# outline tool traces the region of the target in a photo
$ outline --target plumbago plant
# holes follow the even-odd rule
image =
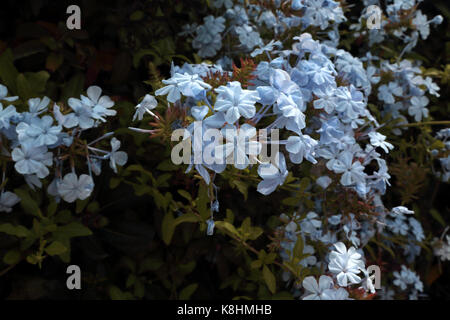
[[[449,243],[425,233],[419,218],[420,209],[413,202],[429,167],[437,180],[447,183],[449,179],[449,128],[432,133],[432,125],[448,125],[450,121],[434,121],[428,107],[431,99],[439,97],[439,88],[425,68],[411,54],[416,45],[430,35],[430,26],[442,23],[441,15],[429,20],[420,10],[420,0],[389,0],[383,9],[379,1],[364,0],[364,9],[356,21],[347,21],[352,7],[342,2],[329,0],[257,1],[210,1],[211,14],[204,17],[203,24],[186,24],[179,36],[190,37],[199,57],[213,59],[195,64],[172,65],[169,78],[164,80],[153,94],[147,94],[137,106],[133,120],[144,125],[134,125],[130,128],[170,145],[169,150],[182,151],[187,167],[184,171],[200,181],[196,191],[177,190],[188,203],[181,206],[171,195],[143,189],[148,177],[133,185],[137,192],[150,194],[166,213],[162,221],[162,236],[165,243],[170,244],[177,226],[185,222],[198,223],[201,231],[212,237],[228,235],[247,265],[239,267],[238,272],[224,281],[222,288],[231,287],[243,297],[251,297],[256,290],[258,297],[298,297],[302,299],[385,299],[426,297],[423,275],[418,274],[416,261],[424,251],[444,260],[448,259]],[[245,217],[246,205],[243,201],[232,210],[221,205],[227,187],[236,188],[247,198],[255,187],[261,199],[267,197],[279,202],[279,212],[272,212],[272,219],[253,226],[250,217]],[[381,13],[379,29],[367,30],[368,5],[378,5]],[[445,227],[445,221],[434,208],[430,215]],[[373,275],[369,269],[372,264],[381,270],[381,287],[378,282],[380,274]],[[239,228],[234,223],[236,213],[244,217]],[[414,139],[418,139],[425,147],[417,152]],[[168,161],[159,169],[176,170]],[[262,151],[271,148],[271,157],[261,157]],[[209,129],[222,133],[212,138]],[[268,134],[257,137],[257,129]],[[145,177],[150,174],[135,166]],[[359,48],[352,51],[352,43],[357,43]],[[392,189],[400,195],[389,196]],[[395,187],[390,185],[394,174]],[[195,291],[196,285],[185,289]],[[196,128],[203,129],[198,136]]]
[[[450,62],[445,57],[441,32],[432,32],[444,19],[432,8],[442,2],[398,1],[264,0],[159,1],[155,0],[109,1],[107,6],[88,1],[82,5],[83,30],[69,30],[54,12],[65,12],[65,4],[33,1],[33,13],[18,11],[16,1],[7,1],[0,24],[9,26],[5,33],[0,27],[0,129],[2,178],[0,198],[0,296],[10,298],[215,299],[417,299],[440,296],[440,287],[447,283],[450,245],[446,199],[450,174],[448,105]],[[66,290],[67,264],[79,265],[82,271],[82,290]],[[438,10],[449,19],[445,8]]]

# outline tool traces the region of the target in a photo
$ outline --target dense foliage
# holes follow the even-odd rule
[[[449,89],[450,85],[450,11],[443,1],[389,0],[339,1],[325,0],[93,1],[79,1],[82,14],[82,30],[66,29],[66,8],[73,2],[40,0],[16,2],[7,0],[0,11],[0,132],[2,175],[0,203],[0,292],[3,298],[160,299],[413,299],[448,298],[450,248],[448,192],[450,173]],[[66,267],[73,263],[82,269],[82,291],[66,289]],[[379,5],[382,13],[380,29],[370,29],[370,5]],[[218,129],[224,144],[195,134],[199,130]],[[375,265],[381,269],[381,287],[375,289],[376,280],[367,267]],[[186,164],[173,161],[173,150],[181,145]],[[209,160],[198,152],[209,150]],[[270,148],[269,158],[260,154]]]

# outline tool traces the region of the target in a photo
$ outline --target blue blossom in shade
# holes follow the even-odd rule
[[[317,213],[311,211],[307,213],[306,217],[301,221],[300,225],[302,232],[313,234],[317,229],[321,227],[322,223],[321,221],[317,219],[318,217]]]
[[[418,242],[422,242],[425,238],[425,237],[422,226],[419,221],[412,217],[409,218],[409,223],[412,229],[411,231],[415,238]]]
[[[25,181],[29,187],[33,190],[36,188],[40,189],[42,187],[42,183],[40,179],[36,175],[32,174],[34,175],[24,175],[24,176]]]
[[[60,134],[62,129],[61,126],[53,126],[53,118],[49,116],[45,116],[41,118],[36,117],[32,119],[30,124],[22,122],[17,125],[16,130],[20,142],[29,142],[36,146],[36,147],[44,145],[48,146],[56,143]]]
[[[67,173],[63,179],[57,182],[58,192],[64,201],[71,203],[77,200],[84,200],[88,198],[92,192],[94,187],[94,183],[92,177],[88,175],[83,174],[78,178],[75,173]]]
[[[332,278],[327,276],[323,275],[319,279],[319,284],[313,276],[309,276],[304,279],[302,283],[304,289],[306,290],[304,296],[301,298],[304,300],[331,300],[330,294],[334,289],[334,284]]]
[[[112,149],[110,153],[109,152],[110,167],[115,171],[113,172],[117,173],[117,165],[121,166],[125,165],[128,159],[128,158],[127,154],[123,151],[118,151],[121,145],[120,141],[114,137],[114,138],[111,139],[111,145]]]
[[[364,168],[358,160],[353,162],[353,155],[347,151],[343,151],[339,156],[338,161],[334,164],[332,169],[337,173],[342,173],[340,181],[343,186],[349,186],[358,183],[365,183],[365,177]]]
[[[289,153],[290,159],[293,163],[300,164],[304,158],[314,164],[317,163],[316,159],[314,158],[315,152],[314,153],[315,146],[319,143],[308,135],[303,135],[301,136],[290,136],[286,144],[286,148]]]
[[[234,7],[227,10],[225,14],[225,17],[229,20],[231,20],[231,24],[234,25],[244,25],[249,23],[249,18],[247,14],[246,8],[242,7],[244,6],[235,5]]]
[[[250,54],[252,56],[250,57],[255,57],[266,52],[272,52],[274,49],[274,47],[281,47],[282,45],[280,41],[271,40],[269,43],[256,49]]]
[[[233,5],[233,1],[231,0],[212,0],[211,5],[216,8],[220,8],[225,7],[227,9],[231,8]]]
[[[331,183],[332,181],[330,177],[326,176],[322,176],[318,178],[317,178],[316,182],[322,189],[326,189]]]
[[[430,77],[426,77],[422,82],[427,88],[427,89],[429,92],[431,94],[437,97],[440,97],[440,95],[437,91],[441,90],[440,89],[439,86],[435,83],[434,83]]]
[[[240,43],[243,48],[248,51],[248,50],[252,50],[254,47],[262,44],[262,40],[258,32],[254,30],[251,26],[247,25],[242,25],[244,26],[239,26],[235,28],[235,30],[239,38]]]
[[[407,223],[407,219],[403,216],[398,216],[393,220],[387,220],[386,224],[389,229],[395,234],[407,235],[409,228],[409,227]]]
[[[0,199],[0,212],[11,212],[13,206],[20,202],[20,198],[14,193],[7,191],[5,192],[1,192]]]
[[[424,118],[428,117],[429,111],[426,107],[428,105],[429,101],[428,97],[423,96],[419,97],[415,96],[411,98],[411,105],[408,109],[408,113],[410,116],[414,116],[415,121],[419,122],[419,120],[420,122],[424,116]]]
[[[284,156],[282,153],[277,153],[274,158],[274,163],[261,164],[258,168],[258,174],[264,180],[260,182],[257,187],[257,191],[265,195],[272,193],[277,187],[283,185],[288,173]]]
[[[60,116],[58,121],[62,121],[65,127],[70,128],[78,126],[82,129],[88,129],[94,127],[95,121],[93,118],[92,110],[88,105],[83,104],[81,100],[74,98],[70,98],[68,101],[69,107],[75,112],[61,117]]]
[[[181,36],[194,36],[194,34],[198,26],[196,23],[191,23],[193,24],[187,24],[182,27],[182,31],[177,35]]]
[[[395,279],[393,282],[395,286],[400,287],[401,290],[404,291],[409,287],[407,286],[413,286],[414,289],[421,292],[423,291],[423,284],[418,275],[414,272],[409,269],[404,265],[401,266],[401,272],[397,271],[393,272],[394,277]]]
[[[156,107],[158,103],[156,99],[151,95],[147,94],[141,102],[134,108],[136,109],[135,113],[133,117],[133,121],[138,120],[142,120],[145,113],[149,113],[150,115],[155,116],[155,114],[150,110],[152,110]]]
[[[105,117],[112,116],[116,115],[117,111],[109,109],[114,106],[114,103],[109,96],[101,96],[102,90],[99,86],[90,86],[87,90],[87,97],[82,95],[81,96],[81,100],[83,104],[91,108],[92,112],[92,117],[95,119],[100,120],[104,122],[106,121]]]
[[[12,158],[15,162],[15,168],[19,173],[24,174],[36,174],[40,178],[45,178],[49,173],[48,166],[51,166],[53,160],[51,152],[47,152],[47,146],[41,146],[37,147],[29,143],[24,143],[19,147],[15,148],[12,152]]]
[[[398,96],[398,97],[402,96],[403,92],[403,90],[401,86],[400,86],[395,82],[391,82],[387,85],[381,85],[378,89],[378,98],[388,104],[392,104],[396,102],[394,96]]]
[[[361,260],[362,256],[358,253],[354,247],[352,247],[347,250],[346,246],[341,242],[333,244],[337,251],[332,251],[329,258],[330,260],[328,267],[331,273],[335,274],[337,281],[340,286],[345,287],[351,284],[361,283],[361,279],[358,275],[361,271],[365,269],[364,262]]]
[[[220,34],[225,28],[225,19],[221,17],[216,18],[212,16],[208,16],[204,18],[204,24],[199,26],[196,31],[196,36],[193,41],[192,44],[195,49],[199,49],[198,54],[201,57],[213,57],[222,46],[222,39]]]
[[[10,122],[11,118],[17,115],[16,109],[15,107],[11,105],[3,109],[3,106],[1,102],[0,103],[0,129],[4,129],[2,128],[8,129],[10,126]]]
[[[257,91],[242,89],[240,82],[234,81],[227,84],[227,86],[221,86],[215,90],[218,94],[214,108],[217,111],[225,112],[225,120],[230,124],[234,123],[242,116],[248,119],[254,116],[256,111],[255,104],[260,99]]]
[[[422,14],[421,10],[417,10],[415,16],[412,20],[412,23],[416,28],[419,32],[423,40],[427,39],[430,33],[430,30],[429,23],[427,20],[427,16],[423,14]]]
[[[16,96],[7,97],[8,93],[8,91],[7,87],[1,84],[0,85],[0,100],[3,100],[11,102],[14,101],[18,99],[18,97]]]
[[[213,219],[209,219],[206,221],[207,225],[207,235],[209,235],[210,236],[214,234],[214,232],[215,224]]]
[[[369,136],[371,145],[375,147],[380,147],[387,153],[389,153],[389,150],[394,148],[394,146],[385,140],[386,138],[386,136],[374,131],[373,131],[368,134]]]

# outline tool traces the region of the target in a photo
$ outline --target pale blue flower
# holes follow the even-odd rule
[[[339,243],[334,244],[336,251],[332,251],[329,258],[330,260],[328,267],[331,273],[335,274],[338,284],[343,287],[347,287],[348,285],[360,283],[362,279],[357,275],[365,268],[364,263],[361,259],[363,257],[358,253],[354,247],[349,248],[348,250],[342,242],[337,242]]]
[[[28,100],[29,109],[29,113],[34,117],[47,110],[48,104],[50,103],[50,99],[47,97],[45,97],[41,99],[39,98],[33,98]]]
[[[4,100],[10,102],[14,101],[18,99],[18,96],[15,96],[7,97],[8,91],[7,87],[1,84],[0,85],[0,100]]]
[[[429,99],[425,96],[424,96],[419,97],[415,96],[411,98],[411,105],[408,109],[408,114],[412,116],[414,116],[415,121],[419,122],[420,121],[424,118],[428,117],[429,111],[426,107],[429,103]]]
[[[332,278],[327,276],[323,275],[319,279],[319,284],[313,276],[309,276],[304,279],[302,283],[303,287],[306,291],[302,299],[305,300],[330,300],[329,291],[334,288],[334,284]]]
[[[112,138],[110,143],[111,143],[112,150],[109,154],[110,166],[114,171],[116,174],[117,172],[117,165],[121,166],[125,165],[128,159],[127,153],[123,151],[118,151],[121,145],[120,141],[114,137],[115,138]]]
[[[368,134],[369,136],[371,145],[375,147],[380,147],[387,153],[389,153],[389,150],[394,148],[394,146],[385,140],[386,138],[386,136],[374,131],[373,131]]]
[[[224,163],[226,159],[232,159],[232,162],[235,167],[241,170],[245,169],[251,162],[248,156],[250,156],[253,160],[261,151],[261,143],[256,140],[256,129],[252,126],[248,124],[244,124],[238,130],[236,127],[229,125],[222,129],[223,135],[225,136],[226,142],[222,145],[217,145],[215,148],[215,156],[218,163]]]
[[[74,98],[69,98],[68,103],[69,107],[75,112],[61,117],[60,116],[58,121],[61,121],[65,127],[70,128],[77,126],[83,129],[87,129],[91,128],[95,125],[95,121],[93,117],[92,109],[87,105],[83,104],[81,100]]]
[[[20,198],[14,193],[8,191],[4,192],[2,191],[0,195],[0,212],[11,212],[13,206],[20,202]]]
[[[269,52],[269,53],[273,51],[274,47],[281,47],[282,45],[280,41],[271,40],[269,43],[256,49],[250,54],[252,56],[250,57],[255,57],[265,52]]]
[[[262,40],[258,32],[254,30],[251,26],[247,25],[242,25],[244,26],[239,26],[235,28],[235,32],[237,33],[241,46],[247,51],[252,50],[254,47],[262,44]]]
[[[81,100],[84,105],[89,107],[92,111],[92,118],[106,122],[105,117],[112,116],[116,115],[117,111],[109,109],[114,106],[114,103],[109,96],[101,96],[102,90],[99,86],[90,86],[87,90],[87,96],[88,97],[81,95]]]
[[[10,105],[4,109],[2,104],[0,101],[0,129],[4,129],[2,128],[8,129],[10,126],[10,122],[11,118],[17,115],[16,109],[14,106]]]
[[[401,97],[403,93],[403,90],[401,86],[400,86],[395,82],[391,82],[387,85],[381,85],[378,89],[378,98],[388,104],[394,104],[395,100],[394,96],[396,96]]]
[[[155,116],[155,114],[150,110],[153,110],[158,104],[157,100],[151,95],[147,94],[141,102],[135,108],[136,110],[132,120],[135,121],[136,119],[138,120],[142,120],[145,113],[149,113],[150,115]]]
[[[29,124],[24,122],[19,123],[16,128],[19,140],[21,143],[25,142],[29,142],[37,147],[44,145],[48,146],[56,143],[60,134],[62,129],[61,126],[53,126],[53,118],[47,115],[41,118],[33,118]]]
[[[168,86],[166,86],[157,90],[155,93],[156,96],[163,95],[167,95],[167,101],[174,103],[181,99],[181,93],[185,96],[194,98],[204,94],[207,90],[212,89],[210,85],[202,81],[200,77],[196,73],[195,75],[191,75],[187,73],[181,74],[176,72],[173,77],[167,80],[161,81]]]
[[[50,173],[47,167],[52,165],[53,160],[51,152],[47,152],[47,146],[41,146],[37,147],[29,143],[24,143],[19,147],[15,148],[12,152],[12,158],[15,162],[15,168],[19,173],[24,174],[36,174],[40,178],[44,178]]]
[[[67,173],[63,179],[57,182],[58,192],[64,201],[71,203],[77,200],[84,200],[88,198],[92,192],[94,187],[94,183],[92,177],[88,175],[83,174],[78,178],[75,173]]]
[[[339,156],[338,161],[334,165],[332,169],[337,173],[342,173],[340,181],[343,186],[349,186],[358,183],[365,183],[365,177],[364,168],[358,160],[353,162],[353,155],[347,151],[343,151]]]
[[[286,144],[286,148],[289,153],[290,159],[293,163],[300,164],[304,158],[314,164],[317,163],[316,159],[314,158],[315,154],[314,150],[318,142],[310,137],[309,135],[303,135],[299,136],[290,136]]]
[[[241,89],[241,83],[234,81],[227,84],[227,86],[221,86],[215,90],[218,94],[214,108],[217,111],[225,112],[225,119],[229,124],[233,124],[242,116],[248,119],[254,116],[256,111],[255,103],[260,99],[257,91]]]
[[[260,182],[257,187],[257,191],[265,195],[272,193],[277,187],[283,185],[288,173],[284,156],[282,153],[277,153],[274,158],[274,163],[262,164],[258,167],[258,174],[264,180]]]

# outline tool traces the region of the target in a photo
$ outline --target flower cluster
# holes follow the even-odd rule
[[[227,43],[227,52],[239,51],[248,53],[254,50],[252,56],[265,52],[269,52],[280,42],[272,41],[265,45],[260,34],[269,32],[277,36],[292,28],[304,30],[310,27],[317,27],[324,30],[332,26],[335,27],[345,20],[342,9],[338,1],[325,0],[254,1],[249,5],[244,1],[229,1],[215,0],[210,2],[214,8],[218,8],[223,14],[219,16],[210,15],[205,17],[202,25],[186,25],[180,35],[189,35],[193,37],[192,46],[198,50],[198,55],[203,58],[215,56],[222,48],[222,41]],[[227,55],[220,61],[223,65],[230,61]],[[231,41],[223,41],[228,37]]]
[[[62,198],[65,202],[73,202],[78,199],[83,200],[90,196],[94,187],[93,173],[97,175],[101,173],[102,161],[108,161],[111,168],[117,173],[117,166],[123,166],[127,161],[127,153],[119,151],[120,143],[116,138],[111,138],[109,150],[103,150],[96,146],[105,139],[111,137],[114,133],[107,133],[89,142],[84,141],[83,135],[86,131],[100,126],[108,117],[116,115],[116,111],[112,109],[114,102],[107,96],[101,96],[102,90],[96,86],[88,87],[87,96],[81,95],[80,99],[76,98],[69,98],[67,107],[56,104],[51,105],[50,99],[46,97],[28,99],[25,111],[21,112],[14,106],[23,107],[17,97],[7,97],[7,87],[0,85],[0,140],[2,147],[2,154],[9,162],[13,162],[15,171],[23,176],[30,188],[34,189],[43,187],[43,179],[52,177],[47,186],[48,193],[58,199]],[[11,212],[11,207],[21,200],[14,193],[2,190],[0,201],[0,211]],[[76,168],[87,166],[88,173],[77,175]],[[5,182],[6,167],[4,165],[3,182]]]
[[[339,37],[336,26],[344,21],[343,10],[338,2],[325,0],[293,1],[253,1],[249,4],[239,1],[213,1],[212,6],[225,13],[221,17],[207,16],[202,26],[186,26],[183,33],[195,36],[193,44],[201,57],[221,57],[214,63],[172,65],[171,75],[155,93],[169,104],[168,110],[182,110],[183,117],[173,129],[181,129],[183,142],[189,145],[189,165],[186,171],[196,170],[206,183],[217,191],[215,180],[221,175],[238,170],[258,173],[257,192],[268,195],[285,186],[295,193],[304,193],[308,206],[298,200],[298,210],[281,216],[282,225],[277,231],[281,258],[290,265],[297,243],[303,243],[302,252],[293,267],[321,270],[319,282],[312,276],[306,277],[297,289],[304,288],[303,299],[344,299],[369,296],[376,291],[367,269],[364,250],[371,241],[393,253],[402,249],[405,260],[412,264],[421,252],[421,245],[426,238],[421,224],[412,211],[403,206],[385,208],[382,198],[390,184],[390,176],[386,159],[393,147],[386,134],[401,135],[410,121],[422,122],[429,117],[429,95],[439,97],[439,88],[430,77],[424,75],[416,62],[401,57],[415,46],[420,34],[424,40],[428,36],[430,24],[443,21],[439,16],[430,21],[417,9],[416,1],[390,0],[379,31],[363,29],[366,12],[357,24],[352,26],[358,36],[369,36],[369,46],[384,41],[391,35],[405,42],[405,47],[396,61],[367,53],[364,57],[357,57],[343,49],[338,49]],[[416,299],[424,286],[416,273],[402,266],[402,271],[389,274],[395,287]],[[443,129],[436,137],[439,141],[430,154],[440,160],[443,170],[435,173],[448,182],[450,171],[448,129]],[[137,109],[135,119],[142,120],[144,113],[157,118],[151,111],[158,105],[153,96],[147,95]],[[310,169],[312,179],[300,184],[292,184],[290,173]],[[251,63],[242,59],[240,68],[231,63],[236,54],[254,58]],[[388,119],[386,123],[379,123],[369,108],[379,104],[378,119]],[[398,291],[389,286],[383,289],[382,297],[389,298]],[[213,213],[215,209],[211,206],[211,218],[208,222],[208,234],[212,234],[214,227]],[[230,36],[224,56],[218,54],[222,49],[222,39]],[[302,30],[313,27],[329,32],[310,34]],[[435,251],[438,256],[447,257],[445,244]],[[277,150],[268,159],[262,152],[270,147]],[[298,35],[284,37],[291,28],[301,31]],[[323,247],[336,249],[327,255],[323,254]],[[283,279],[290,282],[292,274],[285,271]],[[257,130],[270,134],[257,139]],[[219,204],[216,196],[210,195],[212,204]],[[152,133],[150,129],[133,129],[138,131]],[[200,135],[196,135],[195,127],[201,127]],[[366,6],[379,2],[366,0]],[[211,129],[219,131],[221,135],[213,135]],[[353,245],[348,251],[345,243]]]

